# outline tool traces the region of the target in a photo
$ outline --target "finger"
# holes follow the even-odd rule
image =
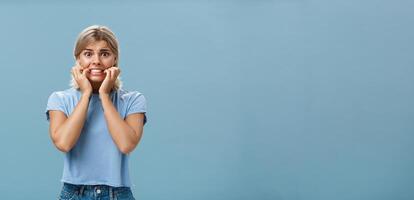
[[[119,73],[119,69],[116,67],[114,67],[113,70],[112,77],[113,75],[113,80],[117,80],[116,79]]]
[[[110,68],[108,71],[108,79],[111,80],[112,78],[112,70]]]
[[[79,65],[78,70],[79,74],[82,76],[84,76],[84,73],[85,69],[84,69],[80,66]]]
[[[81,72],[82,75],[85,76],[86,76],[86,75],[90,69],[82,69]]]
[[[114,69],[115,75],[114,73],[115,77],[115,79],[120,72],[120,69],[118,67],[114,67]]]
[[[76,66],[83,70],[83,69],[87,67],[83,67],[77,60],[76,65]]]
[[[79,80],[81,79],[81,75],[80,68],[78,67],[76,67],[74,71],[74,72],[78,81]]]
[[[104,81],[108,79],[109,79],[110,76],[109,69],[107,69],[103,72],[106,74]]]
[[[77,62],[76,61],[74,68],[80,68],[80,64]]]
[[[90,74],[91,70],[92,69],[86,69],[85,72],[86,70],[85,75]]]
[[[86,73],[87,69],[84,69],[81,67],[78,68],[79,78],[81,78],[86,77]]]
[[[114,70],[112,66],[109,70],[110,72],[110,80],[112,81],[113,80]]]
[[[73,67],[71,70],[71,72],[75,80],[79,79],[78,78],[77,74],[76,73],[76,67]]]

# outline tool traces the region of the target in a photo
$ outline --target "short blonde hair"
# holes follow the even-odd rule
[[[93,25],[86,28],[78,35],[77,40],[75,44],[74,51],[74,56],[75,60],[79,58],[80,54],[86,47],[88,45],[93,42],[100,41],[106,41],[109,47],[116,57],[114,67],[118,67],[119,57],[119,50],[118,43],[117,39],[112,31],[108,27],[99,25]],[[115,82],[113,90],[121,89],[122,85],[121,77],[119,75]],[[79,89],[79,87],[72,74],[70,84],[71,88]]]

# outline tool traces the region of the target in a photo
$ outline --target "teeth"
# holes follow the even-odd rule
[[[103,72],[103,70],[93,69],[90,71],[93,73],[98,73]]]

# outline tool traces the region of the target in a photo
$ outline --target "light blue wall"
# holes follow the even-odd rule
[[[73,64],[72,51],[77,34],[85,27],[94,24],[102,24],[111,27],[120,40],[122,77],[126,88],[144,93],[148,101],[148,121],[142,141],[131,156],[130,171],[136,187],[132,188],[137,199],[154,200],[366,200],[414,200],[414,53],[413,1],[405,0],[390,1],[358,0],[295,0],[153,1],[93,2],[59,3],[51,1],[32,2],[28,0],[17,3],[10,0],[0,3],[1,84],[0,149],[2,155],[0,167],[0,199],[26,200],[31,199],[55,199],[59,192],[64,155],[53,146],[48,134],[48,125],[44,114],[47,98],[52,91],[66,89],[69,82],[70,69]]]

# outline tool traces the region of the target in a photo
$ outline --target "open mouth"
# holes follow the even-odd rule
[[[98,69],[91,69],[90,74],[93,76],[99,76],[104,75],[104,70]]]

